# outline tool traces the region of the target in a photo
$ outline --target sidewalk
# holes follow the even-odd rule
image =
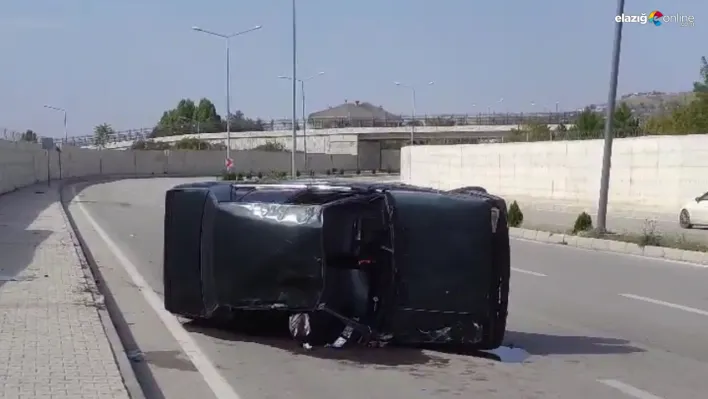
[[[36,185],[0,196],[0,398],[11,399],[70,398],[82,399],[95,398],[129,398],[101,320],[98,309],[104,305],[84,261],[73,241],[69,225],[60,203],[56,187]]]

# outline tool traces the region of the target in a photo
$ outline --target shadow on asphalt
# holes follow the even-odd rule
[[[546,356],[549,355],[592,355],[625,354],[645,352],[645,350],[631,345],[629,341],[622,339],[585,336],[572,336],[554,335],[513,331],[507,331],[505,339],[505,345],[522,348],[532,355]]]
[[[644,352],[643,349],[632,346],[628,340],[585,336],[568,336],[507,331],[503,346],[495,350],[487,351],[474,350],[457,345],[443,346],[439,345],[389,346],[383,348],[351,347],[340,349],[321,347],[316,347],[311,350],[305,350],[291,338],[286,328],[279,329],[251,328],[247,330],[232,323],[222,323],[201,320],[187,322],[182,325],[187,331],[204,335],[221,340],[236,342],[246,342],[269,346],[296,354],[317,358],[343,361],[365,365],[398,366],[426,365],[436,367],[446,367],[450,359],[433,354],[440,353],[473,357],[507,363],[523,363],[529,356],[570,355],[592,355],[625,354]]]
[[[303,349],[290,335],[285,322],[282,329],[274,328],[241,328],[232,323],[221,323],[199,320],[201,321],[190,321],[182,324],[187,331],[200,334],[221,340],[253,343],[265,345],[296,354],[315,358],[341,361],[364,365],[389,366],[387,367],[400,366],[427,365],[437,367],[445,367],[450,361],[442,357],[428,354],[419,348],[398,347],[370,348],[366,347],[346,348],[341,349],[321,347],[315,347],[310,350]]]
[[[44,210],[58,199],[52,191],[54,187],[47,187],[46,183],[42,185],[35,185],[0,195],[0,253],[3,257],[0,261],[0,291],[5,285],[20,284],[24,281],[48,277],[44,275],[34,275],[23,273],[34,258],[37,247],[53,233],[48,230],[28,228]]]

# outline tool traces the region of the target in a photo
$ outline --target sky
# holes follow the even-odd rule
[[[90,135],[95,125],[107,122],[117,130],[153,127],[164,111],[174,107],[181,98],[210,98],[223,116],[226,106],[225,41],[193,30],[193,25],[221,33],[234,33],[262,24],[262,29],[231,39],[231,109],[243,111],[246,116],[273,119],[292,117],[292,84],[276,77],[292,74],[292,9],[290,0],[0,0],[0,131],[33,129],[42,136],[63,137],[63,113],[44,108],[44,104],[67,109],[69,136]],[[417,87],[417,114],[462,114],[484,112],[530,112],[556,109],[567,110],[607,101],[616,10],[616,1],[520,0],[473,1],[462,0],[297,0],[298,77],[306,77],[322,71],[326,73],[306,83],[308,113],[350,101],[367,101],[399,114],[411,114],[411,92],[392,83],[397,81]],[[694,16],[695,27],[625,23],[619,80],[619,93],[656,90],[670,92],[690,90],[699,73],[701,55],[708,55],[708,48],[702,47],[708,34],[708,0],[627,0],[625,14],[637,15],[658,9],[666,15]]]

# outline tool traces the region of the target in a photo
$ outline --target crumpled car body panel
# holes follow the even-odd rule
[[[503,339],[507,315],[510,266],[508,232],[505,200],[477,189],[447,192],[399,184],[381,184],[335,181],[297,181],[257,184],[218,182],[179,185],[168,191],[165,198],[164,280],[166,310],[190,318],[210,318],[223,309],[251,312],[285,312],[290,315],[289,327],[295,339],[318,336],[320,341],[353,340],[363,343],[462,343],[485,349],[498,347]]]

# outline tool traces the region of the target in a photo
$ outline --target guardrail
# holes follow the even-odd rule
[[[507,113],[477,114],[456,114],[409,117],[402,116],[397,119],[388,120],[384,119],[325,118],[310,119],[306,125],[307,129],[356,128],[377,127],[384,128],[388,127],[417,126],[465,126],[484,125],[488,126],[497,125],[521,125],[531,123],[561,124],[573,124],[577,119],[579,112],[562,112],[558,113]],[[292,121],[287,119],[263,121],[256,124],[232,125],[232,132],[257,131],[276,131],[292,129]],[[143,140],[151,137],[154,128],[140,128],[116,132],[108,137],[107,142],[113,142]],[[78,146],[94,145],[94,135],[88,135],[69,137],[67,144]],[[215,133],[212,131],[199,131],[200,125],[176,127],[173,133],[178,134]],[[298,120],[296,125],[299,131],[302,120]],[[61,144],[64,140],[58,139]]]

